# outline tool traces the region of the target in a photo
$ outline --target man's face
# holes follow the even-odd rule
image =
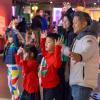
[[[77,34],[81,32],[84,28],[85,26],[86,28],[86,21],[82,20],[79,20],[81,19],[77,16],[74,16],[73,21],[73,27],[74,33],[78,33]]]
[[[43,10],[40,10],[39,13],[40,16],[43,16],[44,14]]]

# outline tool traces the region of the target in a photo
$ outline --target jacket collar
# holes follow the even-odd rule
[[[84,31],[82,31],[77,35],[76,39],[80,40],[81,38],[87,35],[91,35],[96,37],[98,35],[96,33],[91,31],[90,29],[89,31],[89,26],[87,26],[87,27],[82,30]]]

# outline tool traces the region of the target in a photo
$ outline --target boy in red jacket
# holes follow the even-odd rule
[[[25,49],[24,49],[20,47],[17,53],[16,58],[16,63],[22,66],[23,68],[23,78],[24,76],[23,81],[23,86],[24,90],[23,92],[20,100],[40,100],[39,87],[38,71],[38,61],[36,60],[37,52],[36,48],[32,46],[33,47],[29,46],[26,46]]]
[[[63,40],[59,39],[59,35],[55,33],[49,33],[46,37],[46,32],[42,33],[41,34],[41,41],[40,41],[41,43],[40,44],[43,57],[42,61],[41,62],[41,68],[40,66],[41,72],[41,78],[43,90],[43,100],[62,100],[61,95],[60,79],[58,73],[58,71],[61,66],[61,45],[62,41]]]

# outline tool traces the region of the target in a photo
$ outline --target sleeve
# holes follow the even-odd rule
[[[15,58],[16,64],[20,65],[22,68],[23,64],[23,59],[22,61],[20,55],[16,54],[15,53]]]
[[[65,56],[69,56],[70,54],[70,48],[64,45],[63,44],[61,51],[61,53],[65,55]]]
[[[56,45],[55,48],[54,57],[55,61],[54,66],[56,68],[60,68],[62,63],[61,58],[61,46],[60,45]]]
[[[27,32],[25,37],[26,43],[27,45],[29,43],[28,32]]]
[[[81,53],[80,51],[80,55],[82,56],[82,61],[86,61],[92,57],[97,51],[98,47],[98,44],[96,38],[95,37],[93,38],[86,38],[85,41],[84,39],[82,43],[82,47],[83,49]]]
[[[23,71],[26,75],[28,73],[30,69],[29,68],[27,65],[27,61],[25,59],[23,62]]]
[[[46,38],[41,38],[40,41],[40,45],[41,51],[43,56],[45,56],[47,52],[46,52],[45,48],[45,44]]]
[[[6,33],[5,31],[6,39],[8,38],[8,35],[11,30],[11,28],[7,28]]]

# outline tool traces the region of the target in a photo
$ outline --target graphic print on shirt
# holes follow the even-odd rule
[[[46,65],[46,61],[43,56],[41,63],[41,68],[42,66],[41,71],[41,75],[44,76],[47,74],[48,70],[47,63]]]

